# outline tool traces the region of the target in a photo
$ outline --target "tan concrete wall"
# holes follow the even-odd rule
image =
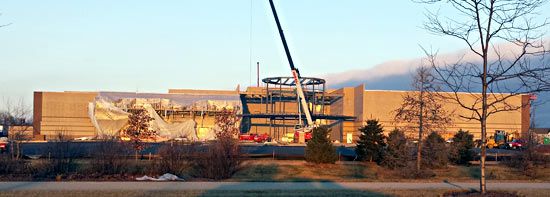
[[[23,137],[21,138],[25,140],[29,140],[33,139],[33,126],[9,126],[8,129],[8,138],[12,139],[16,138],[15,134],[18,137]]]
[[[330,109],[329,114],[333,115],[337,115],[356,116],[355,113],[360,111],[364,107],[358,99],[363,96],[362,93],[357,91],[358,88],[363,88],[360,90],[364,90],[364,86],[362,85],[355,88],[349,87],[345,87],[334,91],[334,93],[343,94],[343,97],[339,100],[332,104]],[[355,138],[359,135],[356,131],[358,129],[357,122],[343,122],[342,125],[336,125],[331,128],[332,129],[331,136],[332,140],[344,140],[348,133],[352,133]]]
[[[351,133],[355,141],[360,134],[358,130],[369,119],[378,119],[384,127],[386,133],[399,126],[393,121],[394,111],[401,105],[402,99],[407,92],[403,91],[378,91],[372,90],[364,91],[364,84],[356,87],[347,87],[336,90],[327,91],[344,95],[342,98],[330,106],[325,106],[325,114],[353,116],[357,117],[356,122],[345,122],[341,125],[338,124],[332,127],[331,137],[335,140],[345,139],[348,133]],[[68,133],[74,137],[87,136],[94,136],[96,132],[88,116],[88,104],[99,94],[96,92],[34,92],[34,120],[33,124],[35,136],[54,136],[61,131]],[[520,110],[500,113],[492,115],[488,120],[488,135],[497,130],[504,130],[508,132],[516,131],[523,133],[527,132],[529,121],[529,106],[525,106]],[[476,138],[480,137],[480,124],[476,121],[454,118],[451,125],[447,129],[451,134],[460,129],[469,130]],[[167,117],[168,122],[179,122],[188,118],[194,118],[197,123],[197,127],[204,127],[211,128],[214,124],[214,117],[206,116],[186,117]],[[276,132],[280,136],[288,132],[294,132],[292,127],[275,129],[265,126],[253,127],[249,130],[253,133],[266,134]],[[236,94],[238,91],[196,90],[170,89],[170,93],[222,94]],[[275,103],[273,113],[298,113],[297,103]],[[263,104],[253,103],[246,104],[251,114],[266,113],[265,100]],[[445,108],[453,111],[457,114],[469,115],[470,112],[453,103],[446,103]],[[528,103],[528,95],[512,97],[510,103],[520,105]],[[260,97],[265,94],[265,89],[261,87],[251,87],[247,89],[247,94],[253,93]],[[296,125],[298,121],[282,120],[272,122],[275,124]],[[254,119],[252,124],[269,124],[269,119]],[[464,94],[465,102],[473,101]],[[266,111],[272,113],[271,108]]]
[[[366,110],[364,113],[364,119],[377,119],[384,127],[385,132],[388,133],[395,128],[402,126],[394,122],[395,110],[399,108],[405,95],[412,92],[398,91],[383,91],[369,90],[365,92],[365,100]],[[507,111],[494,114],[489,117],[487,121],[487,129],[488,135],[492,135],[497,130],[504,130],[509,133],[516,132],[520,133],[528,129],[528,122],[529,118],[528,113],[528,106],[524,106],[525,102],[525,95],[512,97],[507,101],[514,106],[523,106],[522,109],[514,111]],[[449,132],[449,137],[454,133],[460,129],[466,130],[473,134],[476,139],[481,138],[480,122],[475,120],[468,120],[460,117],[457,115],[471,116],[472,112],[459,106],[460,105],[450,102],[446,102],[443,107],[448,111],[453,111],[455,115],[452,120],[452,124],[445,129]],[[474,98],[468,94],[464,93],[458,95],[463,102],[470,105],[474,103]]]
[[[66,133],[72,137],[92,136],[96,136],[96,130],[91,121],[88,115],[88,103],[93,101],[98,94],[97,92],[34,92],[34,120],[33,124],[37,130],[35,132],[47,139],[52,138],[60,132]]]

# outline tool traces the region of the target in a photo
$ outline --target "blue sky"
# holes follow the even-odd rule
[[[33,91],[132,91],[165,93],[170,88],[201,89],[235,89],[238,84],[244,87],[255,84],[255,65],[258,60],[261,65],[261,77],[288,76],[290,72],[267,0],[147,1],[110,1],[106,0],[86,1],[37,1],[2,1],[0,8],[0,24],[11,24],[0,29],[0,95],[14,99],[23,98],[31,104]],[[388,61],[419,58],[424,56],[418,44],[435,47],[442,53],[456,51],[465,46],[458,40],[432,35],[421,28],[426,9],[438,9],[406,0],[396,1],[378,1],[350,0],[340,1],[318,0],[275,0],[275,4],[294,59],[303,76],[317,76],[359,69],[366,69]]]

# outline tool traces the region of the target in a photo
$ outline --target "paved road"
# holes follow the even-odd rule
[[[15,191],[46,190],[50,191],[89,190],[100,190],[117,191],[124,190],[257,190],[292,190],[315,189],[327,190],[350,189],[357,190],[380,189],[475,189],[479,188],[479,183],[450,183],[446,182],[426,183],[381,182],[279,182],[275,183],[271,182],[0,182],[0,191]],[[522,183],[487,183],[487,189],[521,189],[525,190],[532,189],[550,189],[550,183]]]

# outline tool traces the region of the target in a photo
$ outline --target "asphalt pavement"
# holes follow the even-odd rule
[[[0,191],[82,191],[86,190],[127,191],[135,190],[146,191],[161,190],[165,191],[182,190],[233,190],[240,191],[277,190],[340,190],[344,189],[355,190],[384,189],[420,189],[424,190],[439,189],[479,189],[479,183],[465,182],[458,182],[454,183],[446,182],[409,182],[411,183],[403,182],[0,182]],[[526,182],[510,183],[494,183],[488,182],[487,189],[507,189],[511,190],[550,189],[550,183],[530,183]]]

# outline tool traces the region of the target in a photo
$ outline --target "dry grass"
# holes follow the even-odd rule
[[[451,181],[478,181],[480,175],[478,166],[458,166],[450,165],[446,168],[433,170],[435,176],[424,179],[403,179],[401,175],[402,171],[392,171],[374,164],[370,164],[361,162],[338,162],[335,164],[327,164],[317,165],[308,163],[304,161],[289,161],[255,160],[249,160],[244,163],[244,168],[233,176],[230,180],[237,181],[275,181],[279,182],[294,181],[442,181],[446,180]],[[517,169],[509,168],[505,166],[487,166],[487,180],[512,181],[522,180],[529,181],[550,181],[550,168],[540,168],[541,174],[549,175],[535,179],[527,176]]]
[[[376,180],[378,167],[374,165],[368,165],[357,162],[338,162],[335,164],[311,164],[304,161],[282,161],[260,160],[252,160],[245,162],[243,169],[235,174],[231,180],[248,181],[321,181],[351,181],[355,180],[359,181],[370,180]]]
[[[366,182],[385,181],[408,182],[439,182],[443,181],[466,182],[477,182],[479,179],[479,170],[478,166],[457,166],[451,165],[443,169],[431,170],[435,176],[422,179],[403,179],[402,171],[392,171],[374,164],[370,164],[362,162],[338,162],[335,164],[311,164],[301,160],[248,160],[243,163],[243,168],[235,174],[227,181],[256,181],[295,182],[312,181],[319,182],[323,181],[338,182],[350,182],[361,181]],[[75,172],[64,175],[62,179],[64,181],[74,180],[79,181],[96,181],[111,180],[130,181],[143,175],[156,176],[163,174],[165,172],[151,170],[154,160],[130,160],[128,166],[129,170],[127,174],[119,174],[116,176],[98,176],[88,172],[89,159],[78,159],[74,161],[77,168]],[[489,181],[508,182],[516,182],[520,181],[531,182],[546,182],[550,181],[550,168],[539,168],[537,174],[544,175],[534,178],[526,175],[522,171],[502,165],[492,165],[487,167],[487,178]],[[26,174],[16,175],[1,175],[0,180],[9,181],[15,181],[48,180],[56,178],[55,176],[41,176],[36,173],[32,175]],[[192,175],[192,169],[188,169],[178,175],[186,180],[193,181],[208,181],[208,179],[198,178]],[[40,172],[40,168],[47,159],[29,160],[29,166],[37,172]]]

